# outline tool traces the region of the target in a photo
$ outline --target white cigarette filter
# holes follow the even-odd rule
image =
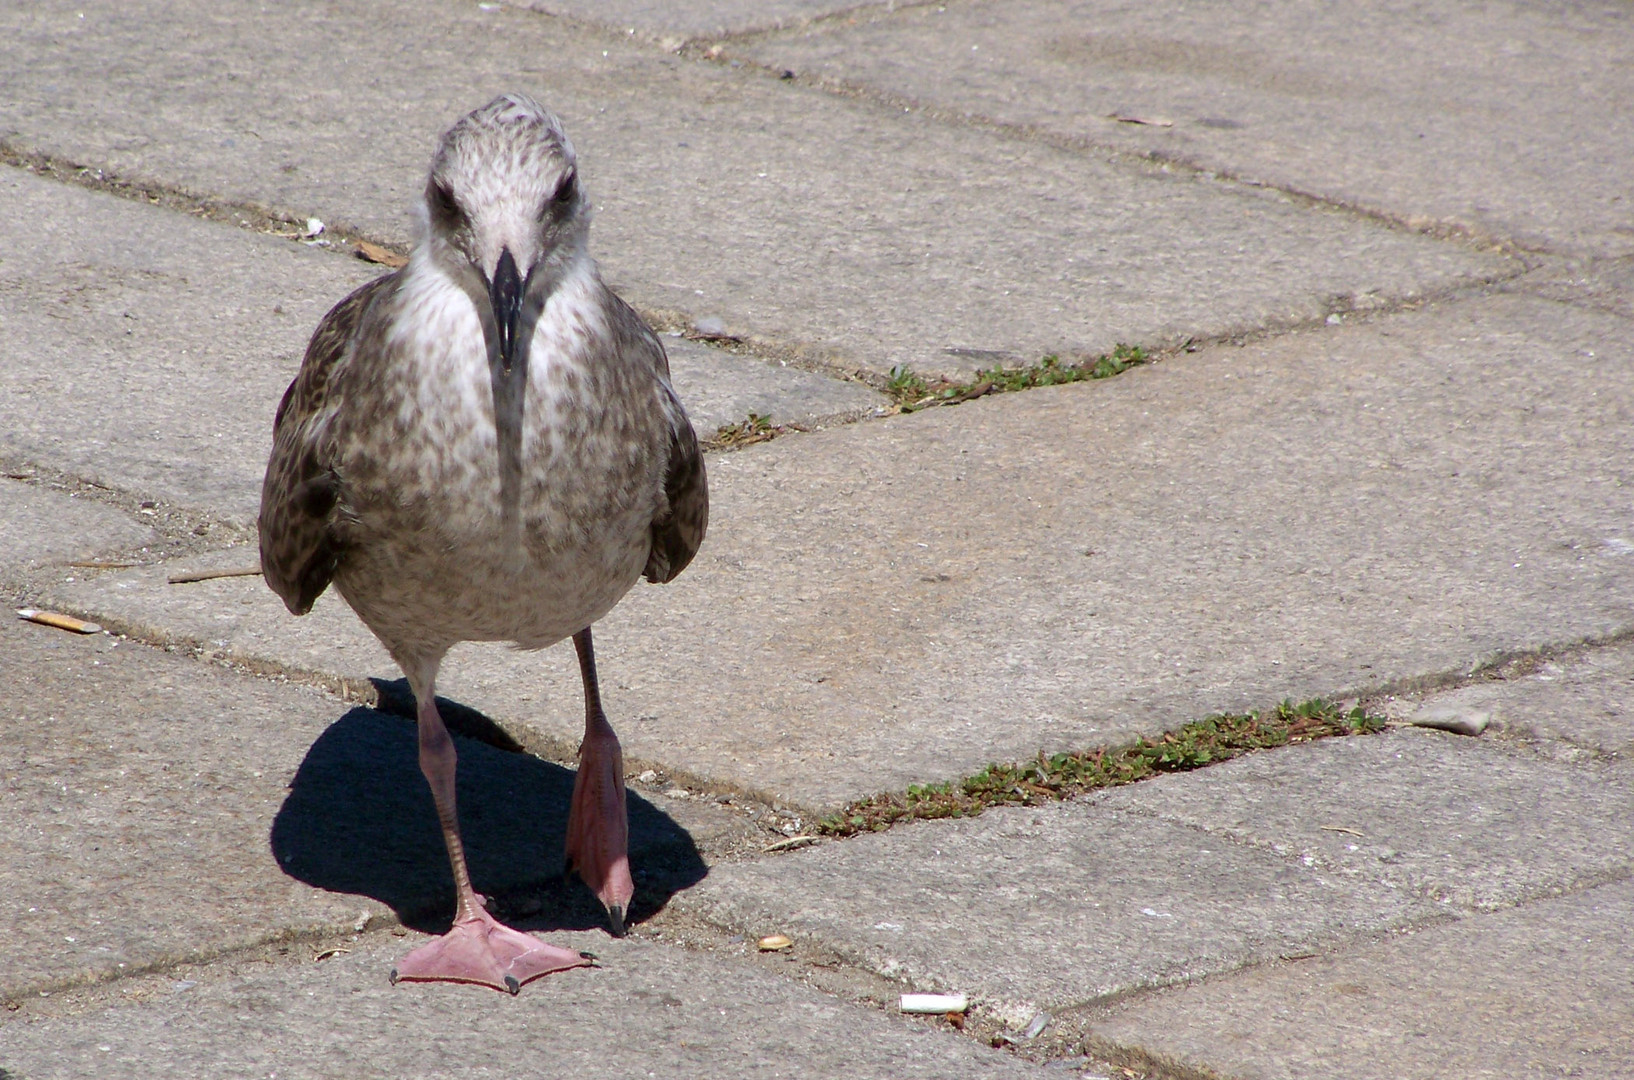
[[[941,1014],[966,1012],[969,1004],[967,994],[901,994],[901,1009],[903,1013],[940,1015]]]

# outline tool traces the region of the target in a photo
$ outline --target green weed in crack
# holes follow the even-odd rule
[[[1063,363],[1057,355],[1046,355],[1039,363],[1023,367],[980,369],[972,381],[963,382],[941,379],[929,381],[902,364],[892,367],[885,391],[897,402],[901,412],[912,412],[926,407],[957,404],[994,392],[1009,392],[1111,377],[1148,362],[1149,357],[1141,347],[1118,344],[1112,352],[1078,364]]]
[[[1375,733],[1384,729],[1385,721],[1358,707],[1347,711],[1318,698],[1299,704],[1286,701],[1266,713],[1218,714],[1182,726],[1177,730],[1119,747],[1044,756],[1026,763],[994,764],[963,780],[911,786],[903,794],[882,794],[857,802],[816,824],[816,832],[836,838],[883,830],[902,820],[977,816],[990,805],[1033,805],[1144,780],[1161,773],[1187,771],[1260,750],[1323,738]]]

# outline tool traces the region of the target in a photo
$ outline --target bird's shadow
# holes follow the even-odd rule
[[[454,882],[429,788],[419,768],[415,721],[373,709],[357,706],[325,730],[310,748],[273,823],[269,845],[278,864],[290,877],[326,890],[370,896],[390,906],[405,925],[435,933],[447,930],[453,910]],[[439,698],[439,708],[457,735],[457,812],[473,884],[497,917],[526,930],[607,928],[607,913],[577,877],[564,875],[563,842],[575,772],[505,746],[509,737],[482,714]],[[637,886],[627,921],[637,924],[660,910],[676,892],[700,881],[708,872],[692,836],[661,810],[631,791],[627,794],[632,872]]]

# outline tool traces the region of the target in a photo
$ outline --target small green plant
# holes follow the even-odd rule
[[[711,446],[721,448],[733,448],[769,440],[775,437],[782,430],[774,425],[768,417],[750,411],[746,420],[719,426],[714,438],[708,441]]]
[[[1066,364],[1055,354],[1044,356],[1039,363],[1023,367],[979,369],[973,382],[959,382],[943,379],[930,383],[904,365],[893,366],[885,388],[904,413],[935,405],[957,404],[993,392],[1009,392],[1111,377],[1148,361],[1148,356],[1141,347],[1118,344],[1111,353],[1080,364]]]
[[[897,364],[891,368],[886,388],[887,392],[899,402],[908,402],[924,397],[928,391],[927,385],[922,378],[905,365]]]
[[[987,806],[1013,804],[1030,805],[1072,797],[1093,790],[1136,782],[1164,772],[1189,771],[1259,750],[1323,738],[1376,733],[1384,729],[1385,721],[1358,707],[1347,711],[1318,698],[1299,704],[1287,700],[1266,713],[1218,714],[1186,724],[1174,731],[1123,746],[1044,756],[1025,763],[993,764],[963,780],[910,786],[903,794],[883,794],[851,804],[839,813],[817,823],[816,832],[838,837],[883,830],[902,820],[978,816]]]

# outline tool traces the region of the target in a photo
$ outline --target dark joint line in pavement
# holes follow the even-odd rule
[[[47,179],[115,196],[262,233],[291,237],[290,229],[304,230],[305,222],[252,203],[234,201],[200,194],[181,187],[128,178],[106,169],[38,151],[21,148],[6,140],[0,140],[0,164],[24,170]],[[325,233],[337,231],[326,226]]]
[[[690,36],[677,51],[684,53],[695,51],[709,59],[716,59],[708,51],[730,44],[758,43],[792,33],[808,34],[832,25],[857,26],[882,22],[897,14],[929,7],[945,8],[947,0],[868,0],[850,6],[826,11],[808,18],[790,17],[774,23],[740,30]]]
[[[1004,764],[995,763],[962,780],[911,786],[903,793],[883,793],[854,803],[816,823],[816,832],[836,839],[883,831],[903,821],[979,816],[986,808],[1005,805],[1037,806],[1143,780],[1165,773],[1191,771],[1253,752],[1326,738],[1379,733],[1388,722],[1359,705],[1346,709],[1319,698],[1295,705],[1290,699],[1268,710],[1235,714],[1215,714],[1165,733],[1119,746],[1046,755],[1041,751],[1035,761]]]
[[[10,1012],[25,999],[78,990],[92,990],[129,979],[172,972],[180,968],[209,965],[225,959],[244,956],[269,949],[304,944],[324,947],[337,940],[356,939],[360,934],[400,926],[399,920],[389,913],[368,912],[366,921],[349,927],[338,924],[281,929],[251,940],[205,947],[101,971],[91,970],[34,983],[0,987],[0,1008]]]
[[[1393,230],[1454,243],[1482,252],[1504,255],[1527,264],[1513,272],[1480,282],[1493,285],[1536,268],[1528,258],[1550,257],[1562,254],[1508,237],[1491,234],[1462,223],[1411,219],[1378,207],[1305,190],[1290,184],[1273,182],[1218,164],[1209,164],[1155,148],[1138,150],[1085,135],[1069,135],[1040,125],[1011,122],[974,111],[956,111],[877,87],[827,75],[796,71],[728,50],[727,43],[754,43],[794,31],[805,33],[810,27],[802,26],[689,41],[678,50],[683,56],[810,87],[827,94],[887,108],[894,114],[913,113],[935,122],[983,131],[1028,142],[1036,142],[1067,152],[1104,154],[1110,163],[1138,169],[1182,173],[1194,179],[1280,194],[1307,208],[1345,214]],[[1124,121],[1110,115],[1106,122],[1116,125]],[[896,12],[921,5],[901,5]]]

